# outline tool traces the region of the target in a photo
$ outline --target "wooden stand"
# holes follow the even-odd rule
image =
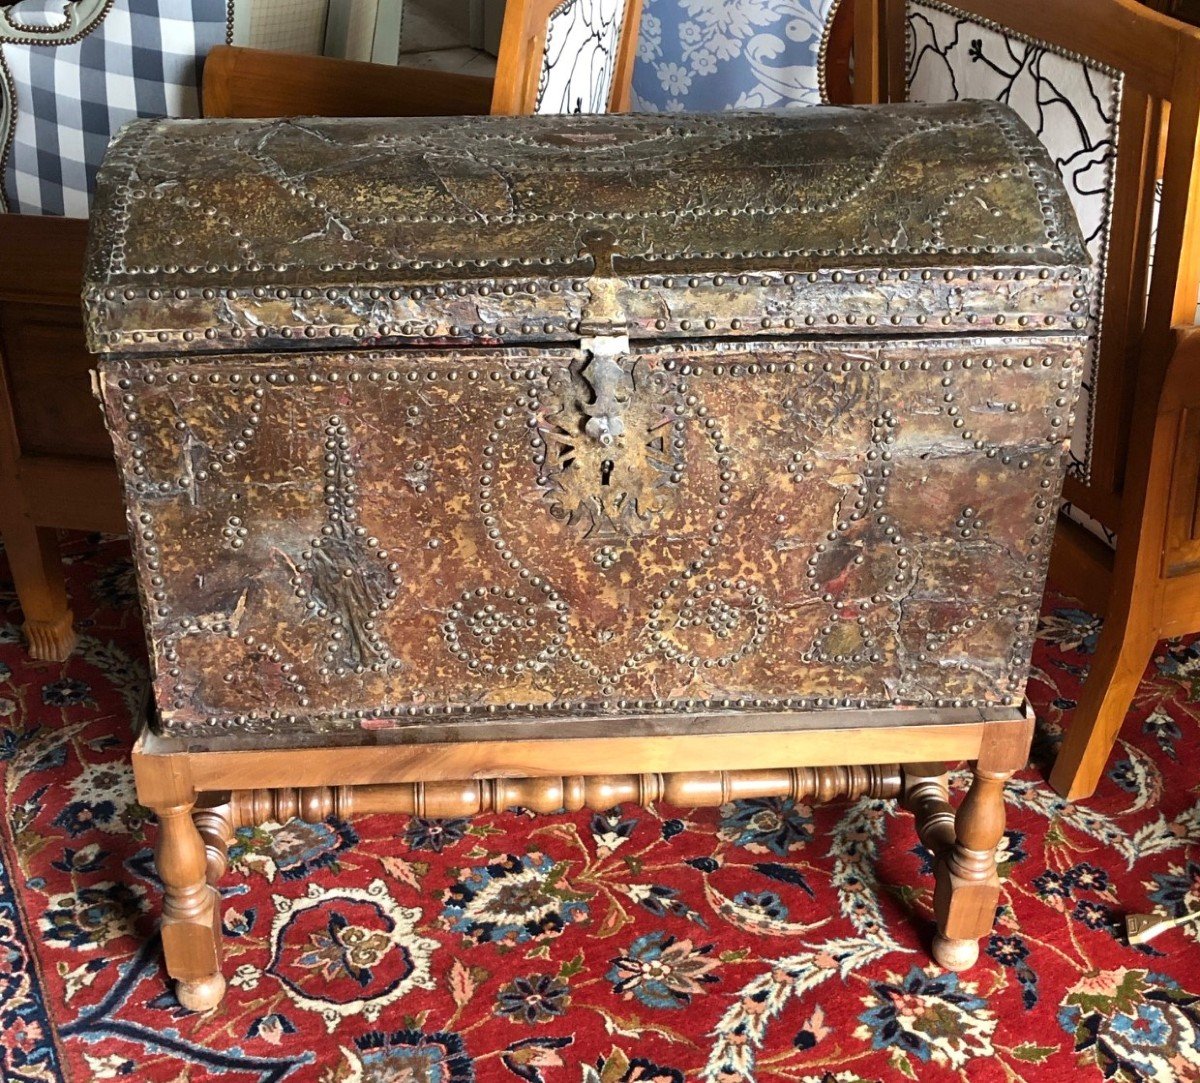
[[[230,739],[222,749],[191,749],[183,741],[147,734],[138,741],[133,756],[139,799],[157,814],[161,826],[155,855],[165,889],[162,925],[167,968],[183,1006],[200,1012],[215,1007],[224,995],[217,882],[226,869],[229,843],[236,828],[296,817],[310,821],[361,814],[400,813],[434,818],[472,815],[520,806],[541,813],[663,801],[682,807],[716,806],[739,798],[780,797],[809,800],[899,796],[915,817],[918,836],[936,855],[934,959],[947,969],[964,970],[978,959],[978,939],[990,931],[999,891],[994,852],[1004,830],[1003,783],[1026,762],[1032,735],[1033,714],[1013,709],[985,717],[981,711],[943,710],[924,723],[913,723],[911,711],[829,712],[805,716],[753,716],[625,723],[633,733],[611,737],[568,736],[579,720],[538,723],[533,738],[528,724],[477,726],[469,730],[431,726],[372,734],[375,745],[332,743],[318,747],[255,750]],[[974,782],[956,813],[950,804],[944,764],[964,759],[974,760]],[[848,748],[863,752],[866,765],[838,765]],[[587,769],[587,774],[562,775],[563,766]],[[648,769],[636,774],[619,767],[633,762]]]

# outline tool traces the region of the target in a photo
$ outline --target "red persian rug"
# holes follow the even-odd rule
[[[1122,915],[1156,905],[1177,913],[1200,908],[1200,646],[1184,640],[1161,645],[1097,796],[1075,807],[1062,803],[1032,767],[1011,786],[998,922],[976,969],[956,976],[929,966],[931,879],[910,818],[886,800],[820,807],[764,799],[708,810],[630,808],[539,818],[515,814],[438,822],[379,818],[311,825],[295,822],[240,832],[223,888],[229,993],[220,1008],[202,1017],[181,1010],[164,977],[155,930],[159,893],[149,849],[155,828],[135,802],[126,759],[131,717],[146,671],[131,568],[124,542],[71,534],[66,549],[81,646],[65,665],[29,663],[20,643],[16,602],[0,564],[0,1061],[6,1081],[312,1081],[316,1083],[640,1083],[903,1080],[1200,1080],[1200,956],[1196,926],[1172,931],[1140,950],[1124,945]],[[1030,693],[1042,723],[1037,759],[1044,766],[1069,718],[1096,639],[1097,621],[1060,598],[1047,601]]]

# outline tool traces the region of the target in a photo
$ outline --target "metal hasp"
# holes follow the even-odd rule
[[[585,424],[585,433],[606,448],[626,431],[622,412],[632,393],[632,381],[623,364],[628,362],[630,350],[626,319],[618,297],[619,284],[612,264],[618,245],[616,237],[609,231],[589,231],[582,234],[580,254],[593,258],[594,274],[584,283],[590,299],[580,318],[581,351],[590,359],[581,373],[593,389],[594,401],[581,405],[588,419]]]

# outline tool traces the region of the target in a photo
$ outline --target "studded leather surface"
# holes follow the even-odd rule
[[[143,123],[126,130],[101,177],[86,299],[93,345],[101,350],[100,389],[125,484],[164,729],[197,738],[262,733],[284,740],[337,729],[508,720],[679,718],[850,709],[1010,712],[1023,693],[1085,337],[1086,257],[1057,175],[1028,132],[995,103],[816,111],[779,115],[432,120]]]
[[[446,351],[105,361],[102,388],[126,482],[163,722],[168,731],[307,733],[324,728],[453,719],[881,707],[996,707],[1021,701],[1036,621],[1079,363],[1077,338],[981,341],[739,342],[650,346],[626,360],[622,435],[607,445],[589,436],[589,359],[575,350]]]
[[[571,341],[586,313],[594,264],[584,234],[602,229],[616,244],[613,272],[630,332],[642,338],[862,331],[1073,329],[1086,317],[1077,295],[1088,258],[1056,170],[1017,115],[995,103],[957,103],[801,110],[778,114],[357,120],[143,121],[132,123],[114,143],[99,177],[85,298],[92,348],[112,352],[268,349],[306,345]]]

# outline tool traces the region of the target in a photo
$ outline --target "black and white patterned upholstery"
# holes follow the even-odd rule
[[[3,185],[0,208],[18,213],[87,216],[95,172],[112,135],[131,118],[150,116],[197,116],[200,61],[212,46],[230,39],[233,0],[22,0],[0,9],[0,151],[3,155]]]
[[[537,114],[602,113],[607,111],[615,76],[616,60],[625,18],[626,0],[566,0],[550,14],[535,107]]]
[[[1102,296],[1108,244],[1123,74],[975,17],[938,0],[909,0],[907,7],[908,98],[928,102],[980,97],[1004,101],[1016,110],[1046,146],[1060,170],[1086,236],[1097,272],[1089,303],[1096,330],[1090,343],[1072,440],[1070,474],[1086,483],[1090,475],[1093,408]],[[1091,519],[1083,524],[1107,541],[1107,532]]]

